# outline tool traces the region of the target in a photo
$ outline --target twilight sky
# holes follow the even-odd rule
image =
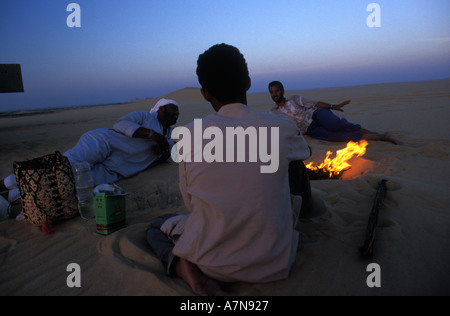
[[[0,0],[0,64],[15,63],[21,64],[25,93],[0,94],[0,112],[14,110],[125,102],[135,98],[157,97],[172,91],[186,87],[199,87],[195,73],[197,56],[216,43],[227,43],[238,47],[247,60],[253,85],[250,92],[265,92],[270,81],[281,80],[287,89],[301,89],[389,82],[450,78],[450,0],[315,0],[279,0],[275,1],[255,0],[77,0]],[[65,11],[70,3],[78,3],[81,26],[72,28],[67,25],[67,18],[76,11]],[[367,20],[370,14],[377,14],[380,19],[381,27],[368,27]],[[380,10],[366,11],[370,3],[378,3]]]

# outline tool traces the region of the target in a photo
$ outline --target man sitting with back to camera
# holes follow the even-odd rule
[[[184,153],[186,159],[179,162],[180,189],[189,215],[168,214],[153,220],[147,231],[147,241],[165,265],[167,274],[174,277],[178,276],[189,284],[194,293],[201,295],[217,295],[221,290],[218,282],[242,282],[265,283],[287,278],[296,256],[299,234],[295,229],[304,195],[306,201],[310,196],[309,181],[304,170],[303,160],[311,155],[310,149],[295,123],[284,116],[257,112],[247,106],[247,91],[251,85],[247,64],[243,56],[237,48],[224,44],[214,46],[199,56],[197,71],[203,97],[211,104],[216,113],[209,115],[202,119],[202,136],[204,130],[211,127],[226,135],[226,128],[256,128],[256,130],[278,128],[279,133],[277,141],[270,141],[269,148],[279,147],[279,168],[273,173],[261,173],[261,162],[194,161],[195,150],[203,152],[208,142],[203,141],[201,148],[191,147],[188,154]],[[186,126],[192,136],[198,131],[194,126],[195,122]],[[250,145],[247,141],[244,149],[248,155]],[[227,158],[226,151],[231,149],[224,145],[223,156]]]

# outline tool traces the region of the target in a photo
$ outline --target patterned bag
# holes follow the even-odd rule
[[[23,212],[24,221],[25,220],[36,226],[42,226],[44,233],[48,234],[53,232],[50,225],[64,219],[69,219],[78,214],[78,210],[75,185],[71,165],[67,158],[57,151],[53,154],[48,155],[31,160],[19,162],[14,162],[14,171],[21,194],[21,201]]]

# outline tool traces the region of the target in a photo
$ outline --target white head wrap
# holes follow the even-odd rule
[[[179,104],[175,101],[173,100],[161,98],[150,111],[150,113],[153,113],[158,112],[159,108],[160,108],[166,105],[171,104],[176,105],[179,109]]]

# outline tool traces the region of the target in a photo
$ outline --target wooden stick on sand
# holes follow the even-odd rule
[[[373,247],[375,236],[375,232],[377,227],[379,210],[380,207],[387,190],[386,185],[387,180],[383,179],[380,183],[377,191],[372,209],[370,214],[366,232],[365,242],[363,246],[359,250],[361,254],[364,258],[369,258],[373,257]]]

